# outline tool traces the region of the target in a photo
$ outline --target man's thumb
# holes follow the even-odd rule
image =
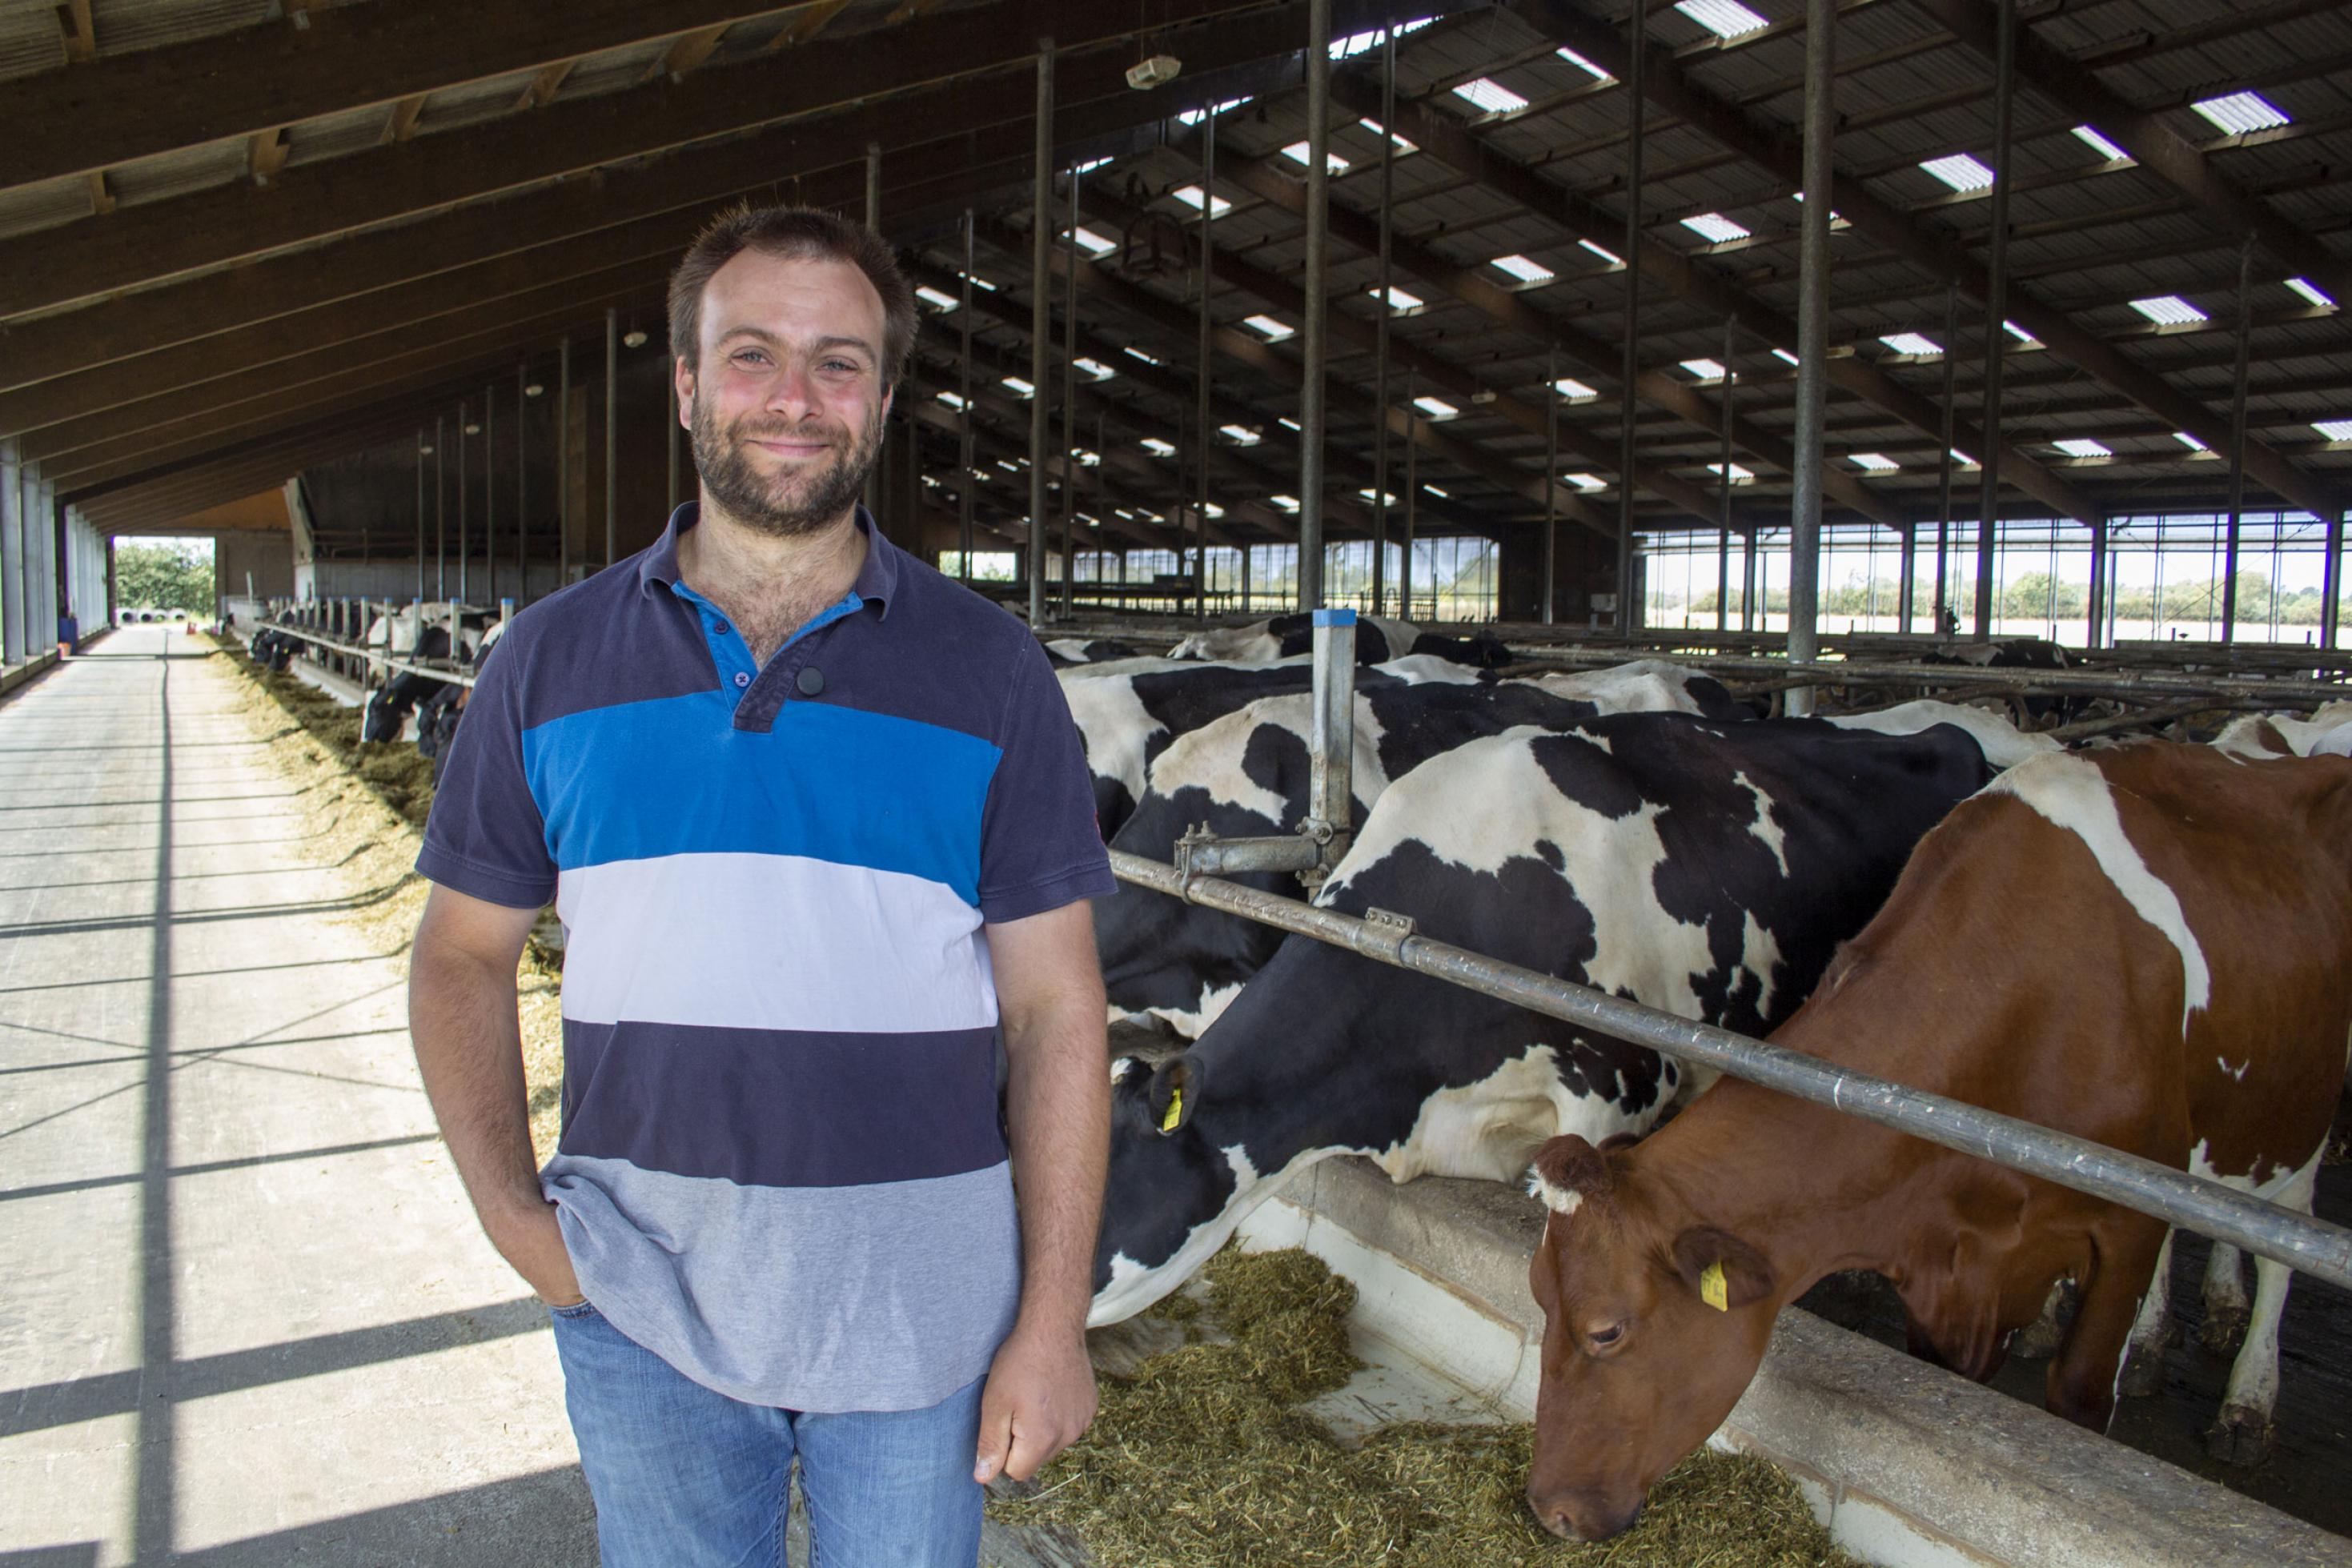
[[[979,1437],[974,1474],[975,1481],[984,1485],[993,1479],[1003,1469],[1010,1442],[1010,1415],[984,1414]]]

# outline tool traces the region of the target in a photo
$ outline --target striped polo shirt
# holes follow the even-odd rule
[[[983,1373],[1018,1308],[1020,1243],[997,1092],[996,1003],[984,928],[1113,891],[1079,741],[1045,653],[1018,621],[891,545],[858,510],[870,549],[853,591],[760,666],[721,611],[680,581],[677,543],[698,512],[687,504],[651,549],[521,612],[483,667],[436,797],[417,867],[431,881],[504,906],[538,907],[552,896],[565,927],[563,1134],[541,1177],[586,1297],[615,1327],[698,1382],[740,1400],[809,1412],[931,1406]]]

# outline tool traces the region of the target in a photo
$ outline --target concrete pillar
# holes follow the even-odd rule
[[[0,446],[0,663],[14,664],[24,660],[26,613],[22,599],[22,524],[26,487],[13,442]]]

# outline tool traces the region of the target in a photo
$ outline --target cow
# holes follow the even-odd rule
[[[1722,724],[1683,714],[1621,714],[1556,731],[1526,727],[1467,743],[1404,775],[1385,791],[1316,902],[1353,915],[1377,909],[1412,919],[1422,935],[1693,1018],[1759,1033],[1792,1013],[1842,939],[1862,929],[1922,833],[1990,776],[1975,741],[1948,726],[1894,737],[1801,720]],[[1115,1064],[1112,1154],[1089,1321],[1116,1322],[1169,1293],[1223,1243],[1249,1212],[1303,1168],[1337,1153],[1366,1153],[1400,1183],[1426,1173],[1516,1181],[1538,1145],[1559,1132],[1602,1136],[1648,1128],[1682,1087],[1682,1071],[1655,1053],[1302,936],[1292,936],[1192,1048],[1150,1069],[1131,1059]]]
[[[456,663],[470,664],[496,625],[488,612],[469,610],[445,602],[425,602],[374,615],[361,641],[371,653],[366,668],[372,689],[363,706],[362,738],[383,743],[399,739],[412,713],[447,688],[448,683],[415,670],[394,670],[388,658],[441,661],[451,660],[451,625],[454,618],[457,637]],[[425,739],[422,723],[418,739]]]
[[[1912,734],[1939,722],[1963,728],[1977,740],[1989,763],[1997,770],[2011,767],[2035,755],[2060,750],[2059,743],[2048,736],[2021,731],[2007,719],[1983,707],[1922,698],[1864,713],[1824,716],[1827,722],[1841,727],[1870,730],[1888,734]]]
[[[1879,915],[1838,954],[1810,1001],[1771,1037],[1779,1048],[2027,1119],[2308,1211],[2352,1031],[2352,760],[2240,761],[2203,747],[2148,740],[2109,750],[2036,757],[2006,772],[1924,839]],[[1555,1533],[1599,1541],[1631,1523],[1649,1485],[1721,1423],[1756,1372],[1780,1308],[1832,1270],[1871,1269],[1893,1280],[1906,1306],[1914,1349],[1978,1381],[1990,1376],[2062,1275],[2079,1281],[2081,1302],[2045,1380],[2048,1407],[2097,1431],[2110,1423],[2128,1347],[2146,1356],[2160,1347],[2168,1231],[2163,1220],[1738,1081],[1725,1080],[1639,1146],[1602,1150],[1580,1134],[1553,1139],[1538,1153],[1533,1184],[1549,1208],[1529,1281],[1546,1320],[1529,1502]],[[2265,1444],[2277,1378],[2276,1322],[2290,1272],[2261,1262],[2257,1312],[2208,1443],[2226,1457],[2245,1458]]]
[[[1084,665],[1135,657],[1140,651],[1123,642],[1094,639],[1050,639],[1043,644],[1049,657],[1057,667]]]
[[[1424,632],[1411,622],[1377,616],[1359,616],[1356,624],[1356,655],[1359,664],[1377,664],[1411,654],[1424,654],[1484,669],[1500,668],[1512,661],[1508,649],[1494,635],[1481,632],[1465,640]],[[1238,627],[1214,628],[1190,635],[1170,649],[1171,658],[1264,664],[1312,652],[1312,616],[1301,612]]]
[[[2244,716],[2229,722],[2210,743],[2216,750],[2248,760],[2326,754],[2347,755],[2346,746],[2352,743],[2352,701],[2336,701],[2321,706],[2307,721],[2284,713]]]
[[[1549,674],[1528,681],[1360,686],[1357,696],[1351,782],[1360,822],[1390,780],[1475,737],[1530,723],[1558,729],[1599,714],[1680,710],[1734,723],[1750,717],[1712,677],[1651,659],[1596,672]],[[1173,739],[1150,768],[1150,789],[1109,841],[1113,848],[1164,862],[1172,859],[1178,839],[1198,823],[1228,839],[1292,832],[1307,814],[1313,697],[1303,693],[1262,698]],[[1282,938],[1273,927],[1139,889],[1126,888],[1096,906],[1097,946],[1114,1019],[1153,1015],[1187,1038],[1197,1037],[1273,953]],[[1274,893],[1296,888],[1288,873],[1241,873],[1233,879]]]
[[[2025,637],[1993,642],[1953,641],[1937,644],[1918,656],[1921,664],[2021,670],[2064,670],[2074,664],[2063,645],[2038,638]],[[2060,696],[2026,696],[2014,704],[2023,716],[2042,721],[2054,716],[2063,720],[2074,717],[2082,706],[2082,699]]]
[[[1311,659],[1300,655],[1271,664],[1213,664],[1189,660],[1138,659],[1061,671],[1060,684],[1084,746],[1092,779],[1099,829],[1107,841],[1117,832],[1145,791],[1149,764],[1178,737],[1265,696],[1312,688]],[[1475,682],[1480,672],[1450,662],[1423,656],[1398,660],[1376,668],[1358,667],[1357,685],[1417,681]]]

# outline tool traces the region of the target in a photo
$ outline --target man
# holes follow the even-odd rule
[[[983,1481],[1030,1475],[1087,1427],[1096,1398],[1083,1333],[1108,1133],[1106,1016],[1087,900],[1112,891],[1079,744],[1044,652],[1020,623],[890,545],[856,504],[916,329],[912,291],[878,237],[821,211],[737,208],[696,240],[670,287],[674,381],[702,484],[653,548],[523,612],[484,667],[433,810],[418,867],[435,883],[412,957],[411,1019],[421,1070],[446,1138],[490,1239],[549,1307],[609,1568],[779,1561],[788,1475],[796,1458],[824,1568],[973,1563]],[[558,1154],[536,1172],[527,1131],[513,977],[534,913],[552,893],[566,925],[564,1131]],[[1007,1072],[1000,1131],[993,1037],[1000,1019]]]

